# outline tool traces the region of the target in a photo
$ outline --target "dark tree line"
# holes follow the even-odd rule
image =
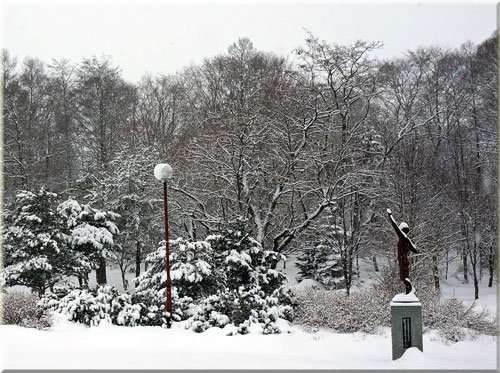
[[[135,264],[137,274],[144,256],[162,238],[161,189],[151,173],[156,162],[167,161],[175,168],[171,186],[172,235],[196,238],[220,231],[230,222],[243,217],[256,240],[269,250],[284,253],[305,249],[317,237],[338,256],[346,288],[349,293],[358,258],[369,258],[377,268],[381,258],[388,257],[394,264],[394,240],[384,215],[387,206],[406,220],[421,253],[414,262],[416,276],[433,282],[438,289],[440,280],[450,275],[448,263],[461,261],[463,282],[472,281],[478,298],[478,281],[486,274],[491,287],[496,265],[496,236],[497,176],[496,160],[497,44],[496,34],[478,45],[467,43],[454,50],[427,46],[408,52],[404,57],[381,61],[372,57],[379,44],[360,41],[347,45],[324,42],[309,34],[303,46],[296,49],[290,59],[257,50],[246,37],[229,46],[228,51],[172,76],[146,74],[138,84],[127,83],[111,59],[91,57],[76,65],[64,60],[45,63],[32,57],[20,62],[3,50],[4,204],[7,213],[13,210],[15,191],[44,187],[63,195],[74,196],[100,209],[113,210],[119,214],[120,242],[115,257],[122,271]]]

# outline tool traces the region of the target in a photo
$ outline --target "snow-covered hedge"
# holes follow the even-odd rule
[[[387,302],[382,302],[375,292],[369,291],[352,292],[348,297],[343,290],[331,291],[307,289],[299,289],[294,291],[296,295],[294,299],[297,304],[295,322],[310,327],[316,328],[325,327],[334,329],[339,332],[346,333],[350,333],[360,331],[369,333],[375,331],[376,327],[386,325],[390,322],[389,307]]]
[[[37,295],[24,291],[13,290],[2,294],[2,309],[3,323],[9,325],[17,325],[31,328],[44,329],[50,326],[51,322],[49,315],[47,314],[42,306],[38,304],[39,299]]]
[[[378,327],[385,326],[390,326],[390,301],[396,293],[390,283],[379,283],[376,287],[352,293],[347,297],[344,291],[331,291],[307,289],[300,289],[294,290],[294,300],[297,304],[296,308],[295,323],[314,328],[326,327],[334,329],[339,332],[348,333],[360,331],[370,333],[375,332]],[[433,329],[438,331],[439,335],[445,340],[454,342],[475,337],[480,334],[495,335],[497,328],[494,318],[484,310],[479,312],[475,310],[473,306],[467,307],[459,300],[441,298],[437,292],[430,289],[417,293],[422,304],[424,331]]]
[[[258,287],[248,290],[241,286],[238,290],[229,289],[207,297],[200,304],[195,304],[192,298],[185,297],[180,298],[175,290],[173,293],[174,321],[191,319],[191,328],[197,332],[202,332],[211,327],[223,327],[230,323],[236,326],[236,333],[247,334],[251,325],[256,324],[260,325],[264,334],[270,334],[281,333],[277,323],[278,319],[292,320],[293,310],[290,304],[289,294],[280,289],[271,296],[266,295],[264,291]],[[152,302],[145,304],[141,299],[125,293],[120,295],[114,287],[106,285],[94,288],[65,290],[61,289],[46,294],[39,303],[46,309],[63,314],[71,321],[91,326],[97,326],[104,320],[116,325],[129,326],[145,325],[150,326],[167,326],[167,315],[165,311],[164,296],[159,296],[156,303]]]
[[[497,326],[494,316],[484,309],[480,311],[475,310],[473,305],[467,306],[462,302],[454,298],[450,299],[442,299],[436,298],[423,304],[423,320],[425,329],[437,329],[440,336],[447,341],[456,342],[467,339],[473,339],[481,334],[492,335],[497,335]]]

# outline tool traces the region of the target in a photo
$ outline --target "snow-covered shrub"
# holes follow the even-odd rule
[[[316,291],[309,289],[301,289],[295,291],[295,301],[297,305],[295,313],[295,322],[307,326],[316,328],[323,327],[331,328],[343,333],[350,333],[359,331],[368,332],[373,332],[377,327],[387,325],[390,321],[390,316],[389,303],[381,300],[373,290],[369,290],[351,293],[348,297],[343,291]]]
[[[173,314],[171,318],[175,321],[184,320],[193,315],[193,303],[215,292],[216,282],[212,269],[210,245],[204,241],[189,241],[181,239],[170,241],[170,256],[171,270]],[[149,268],[134,280],[136,289],[132,299],[135,304],[141,304],[143,309],[141,321],[142,325],[166,325],[168,317],[165,310],[166,270],[165,246],[163,242],[158,249],[147,256],[145,262]]]
[[[195,313],[191,327],[196,332],[202,332],[211,327],[223,327],[229,323],[230,319],[228,315],[231,311],[230,309],[231,301],[231,292],[220,292],[217,294],[211,295],[204,300]]]
[[[41,302],[48,309],[62,314],[66,316],[68,320],[84,324],[90,326],[95,326],[100,324],[101,320],[106,320],[111,323],[113,321],[111,313],[113,300],[118,297],[119,293],[115,288],[109,285],[105,285],[92,289],[72,289],[65,295],[61,297],[52,293],[47,294]]]
[[[214,293],[217,287],[217,277],[214,268],[214,259],[211,245],[205,241],[192,241],[179,238],[171,242],[170,246],[171,256],[171,278],[172,284],[176,289],[180,297],[188,296],[193,299],[199,299]]]
[[[159,326],[166,327],[168,322],[167,314],[165,310],[165,300],[164,289],[154,292],[145,293],[147,296],[130,295],[126,293],[120,294],[113,286],[106,285],[88,289],[75,288],[71,289],[57,289],[53,292],[46,293],[40,302],[45,309],[64,314],[70,320],[92,326],[99,325],[102,320],[106,320],[112,324],[126,326]],[[180,298],[174,289],[172,296],[174,312],[173,320],[178,321],[187,319],[195,314],[193,300],[188,297]]]
[[[141,306],[140,315],[141,313],[140,325],[168,327],[169,319],[168,314],[166,311],[166,303],[165,288],[157,290],[136,292],[132,296],[132,304]],[[188,297],[179,297],[175,288],[172,288],[172,302],[173,312],[170,321],[178,321],[185,320],[194,315],[194,308],[195,306],[192,298]]]
[[[2,294],[2,308],[3,324],[10,325],[17,325],[25,327],[41,329],[49,327],[51,323],[49,315],[47,314],[42,306],[38,304],[39,299],[37,295],[23,291],[13,290],[6,293]]]
[[[448,299],[441,299],[437,298],[432,301],[427,302],[422,306],[424,328],[429,329],[437,329],[441,337],[448,341],[457,342],[465,339],[474,338],[479,334],[496,335],[497,331],[497,326],[494,317],[485,310],[477,311],[474,309],[474,305],[467,306],[462,302],[454,298]]]
[[[297,306],[297,301],[296,301],[294,292],[286,286],[283,286],[278,289],[271,295],[277,299],[278,305],[278,316],[282,319],[284,319],[290,322],[294,321],[295,315],[295,310]]]
[[[276,332],[271,323],[279,317],[279,311],[290,320],[293,315],[291,307],[281,304],[280,300],[285,298],[272,295],[284,284],[285,276],[280,272],[271,268],[284,257],[279,254],[266,250],[246,232],[246,225],[241,221],[237,221],[218,235],[211,235],[204,240],[194,241],[179,238],[170,242],[170,255],[173,310],[172,320],[185,320],[193,316],[192,329],[201,332],[213,326],[222,327],[229,323],[239,326],[253,317],[257,322],[270,324],[265,330]],[[141,319],[141,323],[150,323],[155,326],[164,318],[166,278],[165,247],[164,242],[156,251],[148,255],[145,261],[149,268],[134,280],[136,289],[132,299],[135,304],[141,304],[144,310],[148,310],[148,318]],[[269,312],[259,316],[260,311]],[[276,306],[272,311],[270,306]]]
[[[352,293],[347,297],[343,291],[323,291],[307,289],[294,290],[295,314],[295,322],[310,327],[317,328],[324,327],[347,333],[360,331],[369,333],[373,332],[380,326],[390,326],[390,303],[392,299],[401,289],[397,282],[387,278],[372,288]],[[446,340],[454,342],[474,337],[479,334],[496,335],[495,319],[484,310],[480,312],[475,311],[472,306],[468,307],[462,302],[455,299],[442,299],[437,292],[424,286],[425,291],[418,287],[417,294],[422,304],[422,315],[424,330],[435,329]]]
[[[117,325],[130,326],[136,326],[141,324],[141,312],[143,308],[141,304],[133,304],[131,296],[127,293],[123,293],[116,296],[111,300],[111,305],[110,314],[112,323]]]
[[[290,306],[281,304],[277,296],[267,296],[259,286],[248,290],[243,286],[238,289],[228,289],[205,299],[194,316],[191,328],[197,332],[202,332],[211,327],[223,327],[230,323],[237,327],[236,331],[241,334],[245,334],[249,332],[250,325],[255,324],[260,324],[263,334],[273,334],[280,333],[280,329],[276,323],[279,318],[286,318],[293,314]]]

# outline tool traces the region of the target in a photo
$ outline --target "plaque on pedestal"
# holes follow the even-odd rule
[[[391,303],[391,325],[392,347],[392,359],[395,360],[401,357],[408,348],[415,347],[423,351],[422,328],[422,307],[418,298],[412,292],[409,294],[399,294],[394,297]]]

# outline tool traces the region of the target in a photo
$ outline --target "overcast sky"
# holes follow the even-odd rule
[[[3,47],[20,60],[29,55],[50,63],[51,59],[65,58],[78,63],[85,57],[108,55],[122,70],[125,79],[135,82],[146,72],[172,74],[191,63],[200,63],[204,58],[225,52],[228,46],[242,36],[250,37],[256,49],[275,52],[287,56],[293,49],[302,44],[308,30],[321,39],[331,42],[348,43],[357,39],[384,42],[384,48],[378,53],[380,57],[392,57],[421,45],[438,45],[456,47],[468,40],[477,43],[490,36],[496,27],[496,1],[472,2],[431,2],[427,1],[383,2],[357,2],[341,3],[337,1],[241,1],[223,2],[191,1],[88,1],[46,1],[0,0],[2,4],[1,26]]]

